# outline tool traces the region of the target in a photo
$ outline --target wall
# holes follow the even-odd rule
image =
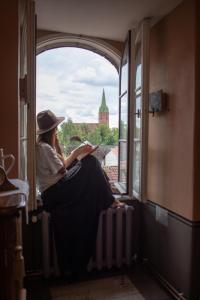
[[[194,120],[195,98],[195,16],[195,1],[183,1],[172,13],[167,16],[152,28],[150,46],[150,92],[162,89],[167,94],[168,106],[169,110],[164,114],[154,117],[150,116],[149,127],[149,144],[148,187],[148,199],[192,221],[194,216],[193,193],[193,180],[194,164],[193,160],[194,142]]]
[[[148,263],[148,265],[159,279],[172,291],[177,293],[183,293],[184,299],[191,300],[200,300],[200,287],[199,283],[200,273],[200,223],[192,223],[183,218],[179,217],[175,214],[166,210],[151,202],[148,202],[143,205],[142,238],[143,244],[142,242],[143,257]]]
[[[1,97],[0,120],[0,147],[4,148],[5,153],[11,153],[15,155],[16,161],[13,171],[8,175],[13,176],[17,176],[18,172],[18,155],[19,157],[18,144],[19,130],[18,125],[18,27],[18,0],[13,0],[11,1],[1,1],[0,7],[1,15],[0,21],[1,49],[1,66],[0,79]]]
[[[196,33],[195,31],[196,37],[196,46],[195,59],[196,59],[195,66],[196,66],[195,73],[195,86],[196,84],[195,93],[195,99],[196,97],[195,106],[195,140],[194,159],[195,163],[194,178],[194,193],[195,191],[194,198],[194,219],[196,220],[200,220],[200,183],[199,185],[200,177],[200,120],[199,116],[200,112],[200,54],[199,56],[200,50],[200,38],[199,40],[200,34],[200,1],[196,0]]]
[[[116,48],[121,54],[123,51],[124,43],[119,41],[104,39],[101,40],[109,44],[113,47]],[[41,38],[46,36],[46,35],[58,33],[60,32],[55,32],[44,30],[38,29],[37,32],[37,38]],[[99,37],[98,39],[100,40]]]
[[[142,244],[143,256],[159,278],[163,279],[170,289],[183,295],[187,300],[200,300],[200,288],[199,284],[200,270],[200,186],[199,182],[200,162],[200,150],[199,146],[200,132],[199,114],[200,110],[199,94],[200,64],[199,54],[200,46],[199,42],[200,24],[200,8],[197,0],[185,0],[172,12],[152,28],[150,46],[150,92],[162,89],[167,94],[168,108],[166,112],[149,118],[148,187],[148,201],[143,204],[142,233]]]

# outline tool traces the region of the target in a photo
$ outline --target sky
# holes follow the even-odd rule
[[[109,109],[110,127],[118,127],[118,86],[119,76],[115,67],[107,60],[103,57],[91,51],[83,49],[70,47],[64,47],[45,51],[37,56],[36,108],[36,112],[48,109],[52,110],[57,116],[64,116],[66,119],[70,117],[75,122],[98,123],[98,110],[101,103],[103,88],[105,89],[106,102]]]

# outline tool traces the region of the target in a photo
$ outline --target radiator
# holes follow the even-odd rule
[[[110,268],[115,267],[121,268],[124,265],[130,266],[131,264],[133,255],[132,250],[132,242],[133,236],[132,232],[133,228],[133,207],[125,205],[124,207],[113,208],[109,208],[101,213],[99,221],[96,245],[96,249],[94,257],[90,262],[88,266],[88,272],[94,269],[101,270],[104,268],[112,269]],[[59,275],[59,269],[57,264],[57,260],[54,240],[53,239],[52,231],[50,227],[50,215],[43,211],[42,220],[43,251],[43,267],[44,277],[48,277],[53,274],[55,275]]]

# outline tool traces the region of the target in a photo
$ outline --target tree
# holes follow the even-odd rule
[[[106,137],[105,144],[108,145],[117,145],[119,137],[118,134],[118,128],[112,128],[111,130],[110,128],[108,135]]]
[[[76,135],[78,135],[77,129],[73,122],[71,118],[68,118],[67,122],[62,123],[58,131],[58,138],[61,145],[63,145],[64,149],[65,151],[67,147],[70,143],[70,140],[71,136]]]
[[[113,145],[117,145],[118,141],[118,128],[114,128],[110,129],[107,125],[103,124],[99,124],[95,129],[91,130],[87,123],[80,124],[78,125],[74,124],[71,118],[68,118],[67,122],[62,123],[58,131],[58,138],[60,143],[63,147],[64,150],[66,154],[70,151],[72,146],[74,145],[75,146],[81,142],[72,141],[69,139],[73,136],[79,136],[82,141],[87,140],[91,142],[92,144]]]

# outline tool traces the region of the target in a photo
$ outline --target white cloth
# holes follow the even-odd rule
[[[0,208],[3,208],[16,207],[19,205],[25,206],[27,201],[28,201],[29,191],[29,186],[27,182],[19,179],[9,179],[10,182],[18,188],[19,189],[7,191],[1,192],[0,193]]]
[[[63,163],[59,157],[58,156],[56,152],[50,145],[46,143],[41,142],[36,145],[36,170],[37,184],[38,188],[41,193],[54,184],[60,180],[63,176],[64,175],[57,172],[63,167]]]

